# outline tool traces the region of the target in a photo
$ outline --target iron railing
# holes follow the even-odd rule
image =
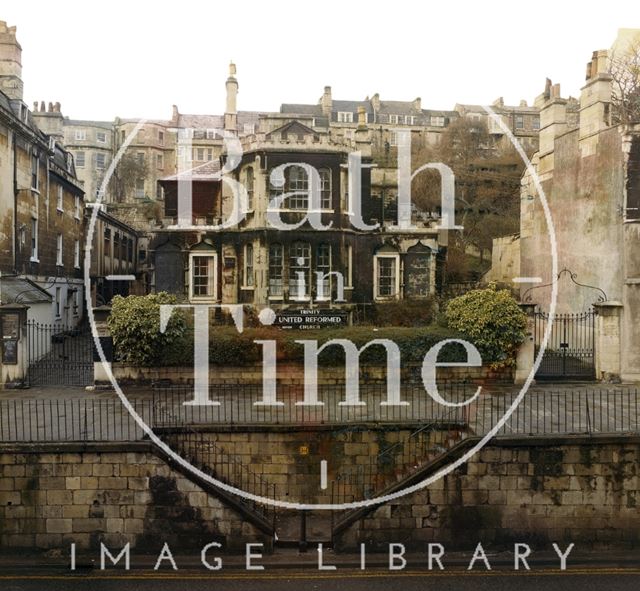
[[[263,406],[255,404],[262,399],[263,385],[210,385],[208,399],[220,405],[208,406],[190,406],[183,403],[193,400],[193,386],[158,387],[153,390],[154,422],[159,427],[179,427],[183,425],[321,425],[363,423],[408,423],[421,424],[442,418],[450,409],[439,404],[426,393],[422,384],[410,383],[402,386],[400,400],[407,405],[389,406],[382,404],[387,401],[386,383],[360,386],[360,398],[365,404],[361,406],[350,406],[342,404],[346,399],[345,385],[318,385],[318,398],[323,404],[319,406],[303,406],[304,390],[302,386],[278,385],[276,399],[282,406]],[[464,382],[447,382],[438,385],[439,393],[447,400],[458,403],[471,397],[478,386]]]
[[[516,391],[481,395],[472,405],[452,410],[433,401],[419,384],[403,387],[402,400],[409,402],[409,406],[380,406],[380,402],[387,398],[384,386],[363,388],[360,395],[366,406],[354,407],[337,405],[344,397],[344,387],[322,387],[320,398],[326,402],[322,407],[297,406],[296,402],[302,400],[302,392],[292,387],[287,396],[279,390],[278,399],[286,403],[280,407],[255,407],[257,389],[236,386],[222,389],[212,386],[210,398],[221,401],[221,406],[208,407],[183,406],[183,402],[192,398],[187,388],[166,388],[150,397],[129,399],[132,408],[150,428],[179,430],[190,428],[215,430],[226,425],[244,426],[305,426],[370,424],[389,425],[412,425],[417,428],[434,422],[468,424],[471,433],[481,435],[489,432],[511,406],[517,395]],[[88,397],[37,399],[22,397],[0,399],[0,442],[69,442],[138,441],[146,435],[117,397],[95,399]],[[561,390],[529,390],[497,435],[528,435],[638,432],[640,428],[638,388],[632,387],[603,388],[580,387]],[[440,388],[441,394],[450,401],[461,401],[469,397],[477,386],[468,384]]]

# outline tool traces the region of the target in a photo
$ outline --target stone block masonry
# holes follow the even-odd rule
[[[609,436],[590,436],[497,438],[454,472],[423,490],[362,513],[323,513],[328,521],[336,523],[332,539],[337,551],[358,551],[361,542],[370,550],[388,550],[388,543],[403,543],[409,550],[424,551],[428,542],[440,542],[449,550],[473,549],[479,541],[488,549],[512,548],[515,541],[548,548],[553,541],[565,547],[574,542],[578,550],[637,547],[640,543],[640,436],[625,435]],[[80,550],[95,550],[101,542],[118,549],[128,542],[140,553],[158,551],[164,542],[184,552],[198,551],[206,544],[217,540],[228,551],[244,551],[245,543],[263,543],[265,552],[271,548],[273,537],[233,503],[172,468],[146,443],[106,444],[0,445],[0,546],[3,550],[66,548],[74,541]],[[375,430],[340,437],[340,446],[324,449],[329,432],[302,430],[296,434],[259,432],[237,433],[221,431],[215,441],[245,462],[269,466],[268,478],[284,477],[302,490],[304,478],[311,479],[304,460],[290,458],[299,443],[306,440],[309,457],[338,449],[343,461],[357,466],[379,443]],[[466,439],[442,461],[449,462],[475,441]],[[433,466],[410,476],[416,481],[433,472]],[[386,442],[402,434],[386,433]]]
[[[575,544],[581,550],[636,547],[640,545],[640,514],[637,509],[640,498],[640,436],[621,436],[499,438],[484,448],[467,463],[424,490],[401,498],[355,519],[335,535],[334,543],[339,550],[356,550],[360,543],[383,549],[390,540],[403,543],[409,548],[424,549],[427,542],[440,542],[449,549],[471,549],[479,542],[496,549],[513,547],[513,543],[522,542],[541,547],[553,543]]]
[[[56,446],[55,454],[48,452],[53,446],[1,446],[0,451],[0,548],[7,550],[22,548],[36,549],[67,548],[74,541],[79,551],[98,548],[101,541],[112,548],[120,548],[127,543],[141,551],[158,551],[164,542],[182,550],[197,549],[210,542],[220,542],[227,551],[244,551],[244,543],[259,542],[267,549],[271,547],[271,537],[252,525],[242,514],[219,498],[207,492],[170,467],[145,444],[102,444],[94,446],[68,444]]]

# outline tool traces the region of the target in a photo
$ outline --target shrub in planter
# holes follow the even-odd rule
[[[156,366],[189,365],[193,357],[191,340],[188,334],[186,317],[183,310],[175,310],[164,333],[160,333],[160,306],[164,304],[177,304],[175,296],[163,292],[142,296],[115,296],[112,301],[112,310],[108,322],[118,356],[121,360],[140,366]]]
[[[494,283],[487,288],[473,290],[450,301],[447,306],[446,317],[449,328],[459,332],[477,347],[484,362],[490,362],[493,369],[514,366],[518,347],[525,339],[526,317],[509,290],[497,289]]]

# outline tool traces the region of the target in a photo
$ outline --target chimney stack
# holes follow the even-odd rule
[[[323,114],[330,117],[332,110],[332,93],[331,86],[324,86],[324,92],[320,100],[321,108]]]
[[[33,120],[40,130],[49,135],[54,137],[62,144],[64,143],[63,120],[63,116],[61,112],[61,106],[59,102],[49,102],[45,108],[45,101],[41,101],[38,109],[38,102],[34,102],[34,109],[32,114]]]
[[[225,130],[237,132],[237,105],[238,83],[236,77],[236,66],[232,61],[229,66],[229,76],[226,82],[226,101],[225,120],[224,124]]]
[[[22,49],[16,38],[16,27],[8,27],[6,21],[0,21],[0,89],[11,99],[23,100],[23,87],[22,74],[21,53]]]

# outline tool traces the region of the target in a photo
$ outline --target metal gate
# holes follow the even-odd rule
[[[93,340],[88,327],[67,327],[57,324],[42,324],[31,321],[27,323],[28,337],[28,360],[27,381],[30,386],[58,385],[75,386],[84,386],[93,384]]]
[[[568,314],[556,314],[554,320],[546,348],[536,374],[536,379],[567,379],[588,380],[595,379],[595,321],[596,313],[593,309],[587,312]],[[536,359],[540,350],[542,341],[549,322],[549,313],[541,311],[534,311],[534,329],[535,351]]]

